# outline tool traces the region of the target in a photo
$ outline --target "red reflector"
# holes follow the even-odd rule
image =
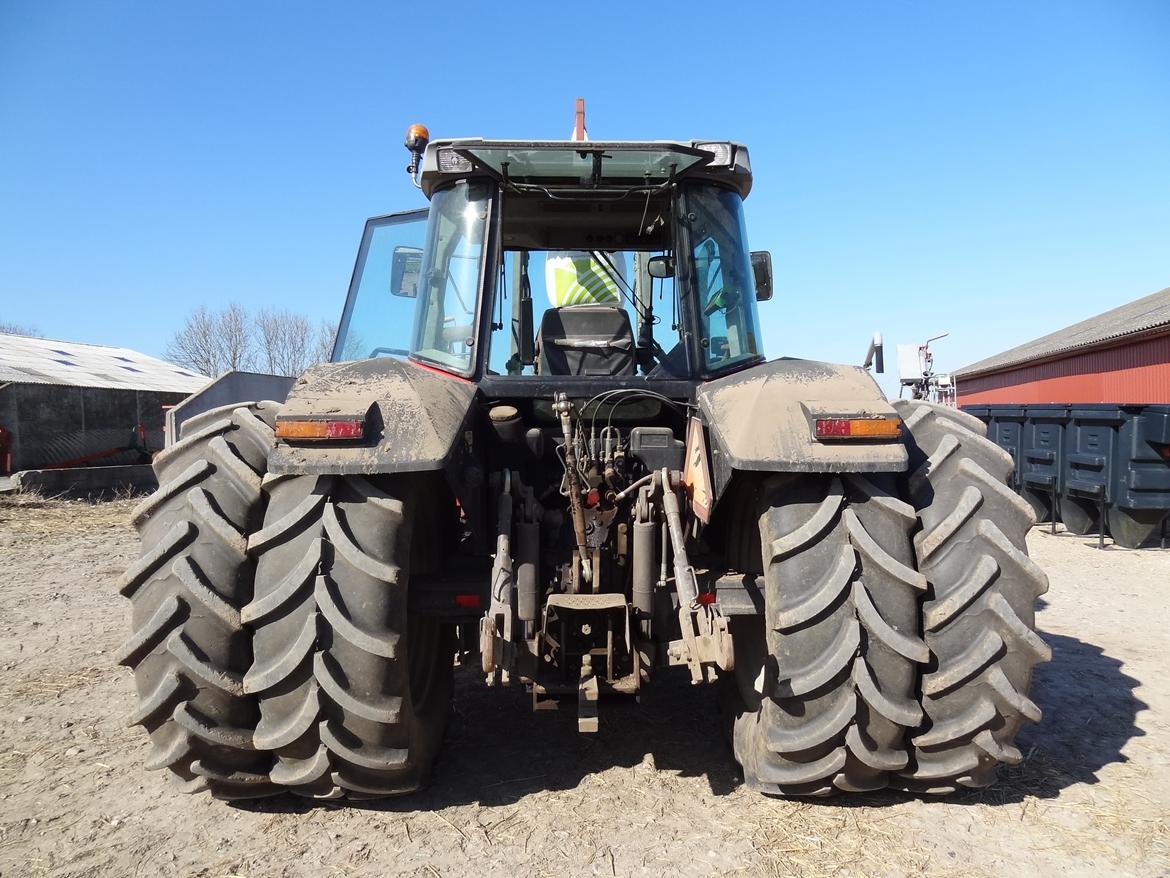
[[[327,438],[361,438],[364,433],[364,425],[362,421],[326,421],[326,434]]]
[[[291,439],[361,439],[364,435],[364,419],[283,419],[277,418],[275,434],[278,438]]]
[[[849,436],[851,432],[851,424],[849,420],[845,419],[818,419],[816,422],[816,433],[817,437]]]
[[[1163,459],[1170,461],[1170,445],[1163,445],[1158,448],[1158,452]]]
[[[454,596],[455,606],[466,609],[478,609],[481,605],[481,597],[477,594],[458,594]]]
[[[597,506],[600,501],[600,492],[596,489],[591,489],[588,493],[585,499],[585,505],[590,508]]]
[[[700,592],[697,596],[697,602],[701,605],[705,606],[715,604],[717,597],[714,592]]]

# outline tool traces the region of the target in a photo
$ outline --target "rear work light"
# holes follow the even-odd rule
[[[713,158],[710,162],[710,166],[729,167],[732,165],[733,149],[731,142],[703,142],[695,145],[696,149],[713,154]]]
[[[831,439],[898,439],[901,434],[901,419],[888,417],[851,418],[847,417],[832,417],[828,418],[816,418],[814,426],[814,437],[820,440]]]
[[[282,439],[313,440],[360,439],[364,437],[364,419],[359,418],[337,419],[313,418],[278,418],[276,422],[275,436]]]

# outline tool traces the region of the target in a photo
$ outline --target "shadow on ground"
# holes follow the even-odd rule
[[[1062,524],[1058,524],[1056,532],[1052,531],[1049,523],[1041,523],[1034,526],[1032,533],[1041,532],[1045,538],[1052,539],[1062,543],[1075,543],[1109,553],[1146,552],[1151,549],[1161,551],[1170,550],[1170,519],[1167,519],[1166,535],[1157,527],[1138,548],[1128,548],[1115,544],[1108,531],[1102,540],[1099,533],[1095,530],[1085,534],[1078,534],[1068,531]]]
[[[500,805],[514,803],[537,791],[574,789],[585,776],[615,767],[634,768],[650,754],[657,769],[687,777],[705,777],[713,794],[728,795],[743,782],[721,727],[716,686],[691,686],[687,673],[659,673],[639,705],[627,699],[602,702],[600,733],[591,737],[577,734],[575,708],[535,713],[522,686],[489,690],[472,668],[460,668],[456,675],[456,693],[444,750],[428,790],[405,798],[346,803],[342,806],[392,811],[432,810],[459,804]],[[1137,713],[1146,706],[1132,694],[1138,682],[1122,672],[1121,663],[1096,646],[1069,636],[1044,635],[1053,650],[1052,663],[1039,666],[1031,695],[1044,711],[1042,724],[1024,727],[1017,742],[1026,759],[1022,765],[1001,770],[1000,782],[991,788],[958,795],[952,802],[989,805],[1018,802],[1029,796],[1052,798],[1073,783],[1097,783],[1097,773],[1108,764],[1126,761],[1120,750],[1131,738],[1144,734],[1136,725]],[[906,800],[903,794],[885,792],[815,801],[834,806],[878,806]],[[306,811],[317,804],[290,795],[241,805],[259,811]]]
[[[1124,673],[1121,661],[1105,653],[1101,647],[1069,636],[1043,633],[1044,638],[1053,650],[1052,662],[1037,667],[1031,695],[1044,712],[1042,723],[1022,729],[1017,745],[1028,758],[1023,765],[1002,771],[1005,789],[1019,786],[1022,791],[1041,797],[1052,797],[1069,785],[1080,783],[1095,784],[1099,770],[1109,765],[1129,761],[1120,751],[1129,740],[1146,734],[1137,725],[1137,715],[1148,706],[1133,694],[1140,681]],[[994,788],[983,795],[994,796]]]

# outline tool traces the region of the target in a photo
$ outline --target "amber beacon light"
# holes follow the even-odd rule
[[[415,185],[419,187],[418,176],[422,161],[422,156],[430,139],[429,131],[424,125],[416,123],[408,126],[404,140],[404,144],[411,156],[411,160],[407,167],[407,171]]]

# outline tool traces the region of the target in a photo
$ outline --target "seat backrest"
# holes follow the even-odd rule
[[[545,375],[625,376],[635,374],[635,343],[629,315],[623,308],[605,305],[580,305],[545,310],[537,340],[539,373]]]

